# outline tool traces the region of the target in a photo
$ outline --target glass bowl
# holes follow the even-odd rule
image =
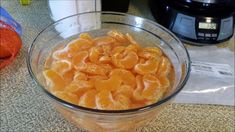
[[[100,131],[104,132],[117,131],[132,131],[147,124],[157,118],[158,113],[168,104],[171,103],[172,99],[177,95],[184,86],[188,79],[190,71],[190,59],[187,50],[178,38],[164,27],[152,21],[135,16],[122,13],[110,12],[87,12],[89,13],[76,14],[57,21],[48,26],[37,35],[30,47],[28,53],[27,64],[30,75],[44,94],[48,96],[50,101],[53,105],[62,115],[81,129],[92,131]],[[92,34],[92,36],[100,36],[113,29],[115,29],[124,33],[129,33],[143,46],[159,46],[172,62],[175,73],[174,82],[171,89],[163,99],[153,104],[141,108],[125,110],[100,110],[81,107],[64,101],[51,94],[46,88],[46,84],[42,74],[44,67],[45,60],[53,49],[59,46],[65,45],[67,43],[78,36],[81,32],[88,32]]]

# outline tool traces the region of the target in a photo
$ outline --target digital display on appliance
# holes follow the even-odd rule
[[[199,29],[209,29],[216,30],[216,23],[211,23],[199,22]]]

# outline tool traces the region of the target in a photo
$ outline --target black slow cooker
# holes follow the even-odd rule
[[[232,36],[234,31],[235,11],[235,0],[150,0],[150,7],[154,17],[156,18],[157,22],[169,29],[173,32],[182,40],[189,43],[199,45],[216,44],[227,40]]]

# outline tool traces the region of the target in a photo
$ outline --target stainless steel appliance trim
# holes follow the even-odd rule
[[[191,1],[203,3],[218,3],[218,0],[191,0]]]

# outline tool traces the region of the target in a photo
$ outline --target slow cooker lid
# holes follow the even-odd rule
[[[227,15],[231,15],[235,10],[235,0],[160,0],[157,2],[161,2],[166,4],[164,5],[168,5],[175,8],[176,9],[183,11],[190,12],[194,14],[202,15],[205,14],[213,16],[219,16],[224,14]],[[202,3],[204,2],[212,2],[210,3]],[[215,3],[212,3],[213,2]]]

